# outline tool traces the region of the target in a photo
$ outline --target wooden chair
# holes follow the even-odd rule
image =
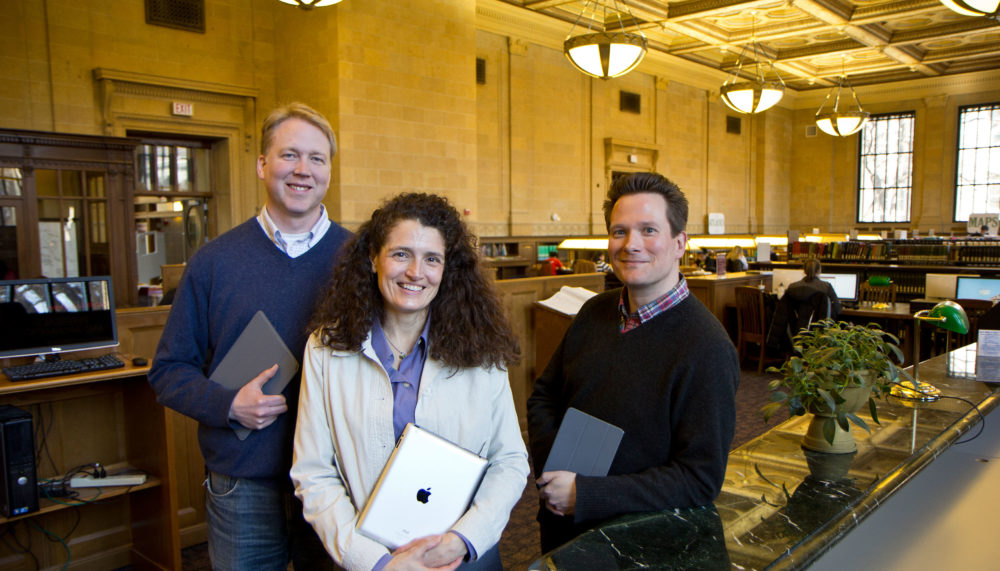
[[[596,273],[597,271],[596,263],[590,260],[582,259],[578,259],[573,262],[572,269],[573,273],[577,274],[586,273]]]
[[[993,302],[988,300],[968,299],[957,299],[956,301],[965,311],[969,319],[969,328],[968,333],[963,335],[953,332],[947,332],[946,350],[949,351],[976,342],[978,338],[978,319],[993,307]]]
[[[185,268],[185,264],[166,264],[161,266],[162,285],[164,293],[177,287],[181,277]]]
[[[866,281],[860,284],[859,296],[861,302],[888,303],[893,304],[896,300],[897,286],[894,282],[886,286],[882,285],[873,285]]]
[[[737,344],[739,359],[741,364],[745,357],[747,344],[752,343],[759,345],[758,367],[757,372],[762,374],[766,358],[767,316],[765,310],[764,291],[755,287],[736,287],[735,292],[737,308],[738,326],[738,339]],[[776,358],[772,360],[780,360]]]

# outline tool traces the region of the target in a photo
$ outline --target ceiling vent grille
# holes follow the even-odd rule
[[[726,132],[730,134],[734,134],[738,135],[741,134],[741,118],[731,115],[727,115],[726,120]]]
[[[641,113],[641,94],[624,91],[620,91],[620,111],[639,114]]]
[[[201,33],[205,33],[205,9],[204,0],[145,0],[146,24],[155,25]]]

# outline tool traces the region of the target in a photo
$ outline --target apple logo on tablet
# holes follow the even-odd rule
[[[429,486],[427,489],[419,489],[416,495],[417,501],[424,504],[428,503],[429,498],[431,494]]]

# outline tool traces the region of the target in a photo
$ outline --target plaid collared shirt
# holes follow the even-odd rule
[[[630,314],[628,310],[627,293],[627,287],[623,288],[619,302],[620,324],[620,333],[625,333],[634,329],[651,319],[677,305],[689,295],[689,290],[684,277],[680,276],[679,282],[669,291],[661,297],[638,308],[636,313]]]

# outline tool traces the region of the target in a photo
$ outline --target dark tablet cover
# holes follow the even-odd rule
[[[285,388],[299,368],[298,362],[266,316],[263,311],[258,311],[254,316],[225,356],[210,376],[211,380],[231,389],[239,389],[262,372],[275,364],[279,364],[279,369],[272,378],[263,385],[262,389],[265,394],[278,394]],[[250,429],[240,426],[234,429],[240,440],[244,440],[250,433]]]
[[[565,414],[548,457],[543,471],[565,470],[586,476],[606,476],[616,453],[624,431],[618,427],[571,407]]]

